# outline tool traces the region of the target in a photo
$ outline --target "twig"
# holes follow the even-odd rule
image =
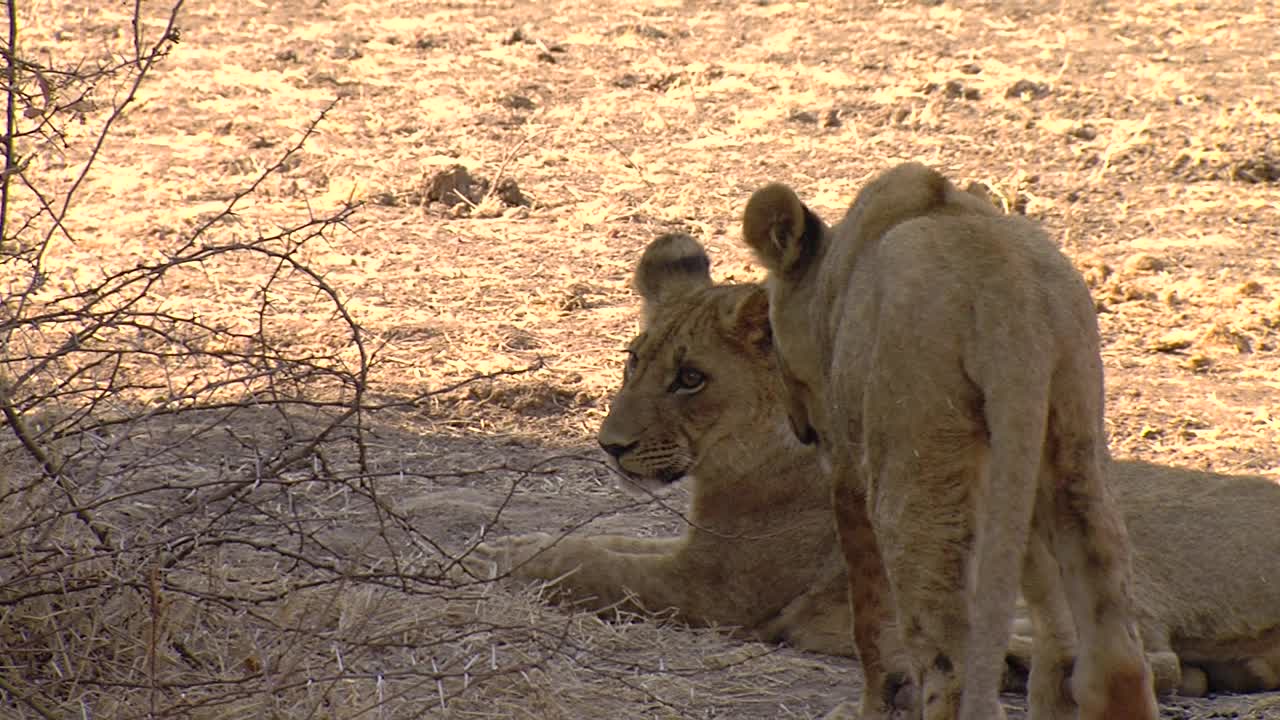
[[[30,696],[17,687],[2,676],[0,676],[0,689],[12,696],[26,705],[43,718],[47,720],[59,720],[59,715],[53,710],[47,707],[33,697]]]
[[[8,233],[8,214],[10,203],[10,184],[12,175],[22,171],[15,161],[13,144],[16,131],[17,67],[16,59],[18,30],[16,0],[6,0],[6,7],[8,15],[8,28],[5,79],[7,90],[5,94],[5,128],[4,135],[0,142],[3,146],[4,162],[3,172],[0,176],[0,252],[4,251],[9,238]]]

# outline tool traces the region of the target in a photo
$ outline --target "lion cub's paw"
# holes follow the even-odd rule
[[[542,556],[543,552],[553,544],[557,538],[546,533],[538,532],[504,537],[481,543],[474,550],[472,555],[490,563],[494,577],[511,573],[524,574],[529,570],[528,566]]]

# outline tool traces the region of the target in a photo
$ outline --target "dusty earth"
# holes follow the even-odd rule
[[[753,281],[762,275],[738,242],[738,213],[753,188],[770,179],[788,182],[828,219],[836,217],[869,175],[899,159],[925,160],[961,183],[982,183],[999,203],[1040,220],[1084,273],[1097,299],[1109,385],[1109,425],[1114,455],[1280,478],[1280,73],[1279,10],[1273,3],[1023,2],[575,2],[201,0],[180,11],[181,44],[158,67],[124,115],[65,221],[71,238],[49,253],[51,282],[138,262],[197,225],[256,179],[336,100],[302,150],[265,178],[209,236],[249,236],[357,201],[356,213],[306,252],[378,349],[369,381],[388,397],[407,397],[504,370],[383,419],[375,454],[390,468],[383,491],[426,534],[456,549],[487,531],[678,532],[681,520],[671,509],[618,495],[592,446],[638,315],[628,276],[642,246],[662,231],[685,230],[709,247],[717,279]],[[562,623],[608,652],[556,655],[504,690],[446,691],[432,682],[399,688],[404,704],[324,717],[818,717],[858,687],[856,664],[650,623],[606,623],[564,610],[536,620]],[[131,2],[51,3],[25,12],[26,47],[38,51],[95,58],[127,29]],[[1280,718],[1280,698],[1255,696],[1168,701],[1168,718]],[[208,316],[228,315],[260,279],[234,275],[165,290]],[[330,324],[297,320],[298,344],[333,342]],[[212,445],[191,451],[191,471],[225,462],[228,449]],[[31,169],[52,178],[75,171],[75,158],[54,155]],[[503,582],[485,595],[521,603],[521,589]]]

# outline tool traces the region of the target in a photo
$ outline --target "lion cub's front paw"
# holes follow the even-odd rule
[[[538,532],[499,538],[479,544],[473,551],[473,555],[491,563],[496,577],[511,573],[524,576],[537,576],[536,567],[540,558],[545,556],[545,550],[554,544],[557,538],[545,533]]]

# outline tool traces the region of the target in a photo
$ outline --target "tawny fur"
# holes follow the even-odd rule
[[[635,447],[621,459],[634,481],[654,487],[679,474],[692,473],[690,528],[677,538],[571,537],[558,540],[543,534],[500,539],[484,549],[518,577],[559,581],[558,588],[591,607],[603,609],[618,603],[674,615],[688,623],[735,628],[760,639],[825,654],[854,655],[847,572],[829,515],[829,485],[819,471],[816,449],[796,444],[780,399],[785,392],[771,353],[752,350],[770,332],[763,313],[739,316],[743,299],[764,296],[757,286],[713,286],[688,270],[709,264],[701,247],[689,239],[669,236],[656,241],[639,266],[636,285],[655,299],[670,274],[678,289],[660,301],[645,299],[642,335],[631,345],[637,360],[610,413],[602,440]],[[1107,479],[1128,526],[1133,550],[1135,598],[1140,630],[1161,693],[1247,692],[1280,689],[1280,534],[1269,530],[1280,513],[1280,484],[1258,477],[1221,475],[1119,460],[1109,467]],[[721,412],[709,423],[669,391],[680,349],[703,362],[711,376],[702,392],[714,396]],[[1030,623],[1021,616],[1011,647],[1012,658],[1025,669],[1031,655]],[[704,325],[705,318],[738,318],[729,324]],[[736,438],[734,442],[704,443],[712,435]],[[684,254],[697,256],[683,262],[671,262]]]
[[[1099,340],[1092,300],[1078,272],[1032,221],[1003,215],[921,164],[905,163],[876,176],[862,189],[843,221],[830,229],[786,186],[769,185],[752,196],[743,215],[744,240],[769,271],[770,318],[793,427],[802,440],[817,441],[831,471],[837,530],[851,574],[855,642],[869,682],[860,707],[863,720],[890,717],[889,666],[879,664],[889,643],[860,624],[882,628],[896,617],[912,680],[919,690],[924,720],[989,720],[1004,715],[997,696],[1018,590],[1022,586],[1035,631],[1029,693],[1032,712],[1040,719],[1076,717],[1095,720],[1119,716],[1154,720],[1158,711],[1132,608],[1129,548],[1124,526],[1102,480],[1107,459]]]

